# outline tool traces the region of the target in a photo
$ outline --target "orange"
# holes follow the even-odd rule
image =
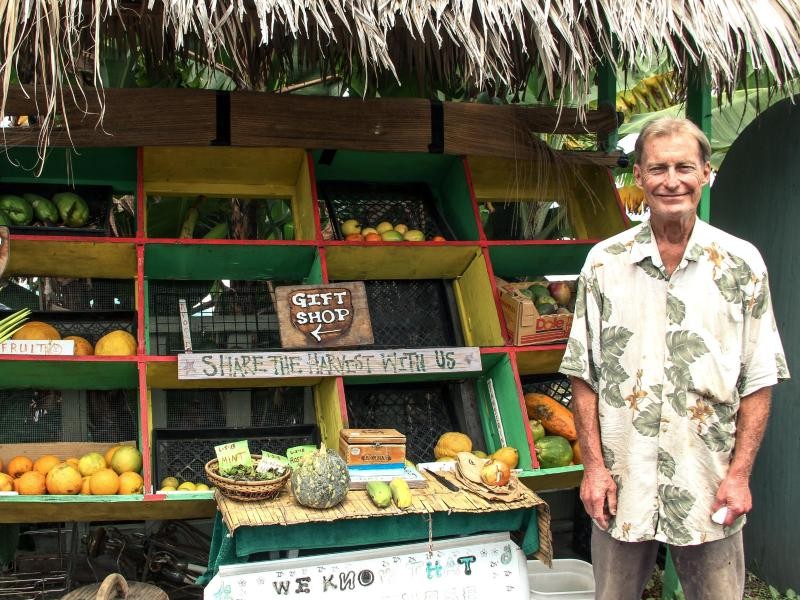
[[[89,341],[82,337],[78,336],[69,336],[62,338],[65,340],[70,340],[74,341],[74,356],[90,356],[94,354],[94,349],[92,345]]]
[[[75,457],[71,457],[65,460],[66,463],[69,464],[77,469],[79,468],[79,459]]]
[[[9,475],[5,473],[0,473],[0,491],[14,491],[14,478]]]
[[[345,235],[345,239],[347,241],[362,241],[362,235],[359,233],[353,233]]]
[[[91,495],[90,486],[90,476],[86,476],[82,478],[82,482],[80,492],[81,495]]]
[[[124,472],[119,477],[119,495],[140,494],[143,492],[143,478],[138,473],[132,472]]]
[[[364,237],[364,241],[369,242],[377,242],[382,241],[381,235],[377,233],[369,233],[365,236]]]
[[[74,495],[79,493],[82,488],[82,477],[79,471],[74,467],[66,463],[61,463],[50,470],[46,478],[46,486],[47,490],[50,494],[61,495]]]
[[[114,454],[121,446],[117,445],[111,447],[109,447],[104,456],[107,465],[110,465]]]
[[[120,485],[119,476],[111,469],[106,468],[98,471],[90,476],[89,484],[89,488],[92,495],[113,495],[118,493]]]
[[[57,330],[49,324],[37,321],[29,321],[18,330],[12,337],[13,340],[61,340],[61,335]]]
[[[51,469],[62,462],[61,459],[54,455],[44,455],[36,460],[33,464],[33,469],[45,475],[47,475]]]
[[[128,471],[137,472],[141,471],[142,465],[142,455],[135,446],[123,446],[114,453],[110,466],[118,475]]]
[[[10,460],[8,464],[8,474],[14,478],[18,478],[23,474],[32,470],[33,468],[33,462],[28,457],[22,456],[16,456]]]
[[[98,340],[95,346],[95,355],[114,356],[126,356],[135,355],[137,351],[137,345],[136,338],[128,332],[121,330],[115,330],[105,335]]]
[[[21,475],[15,482],[16,491],[21,495],[41,495],[46,493],[46,480],[45,475],[37,471],[30,471]]]
[[[519,461],[519,454],[516,448],[510,447],[502,447],[491,455],[491,458],[498,460],[506,464],[511,469],[515,469]]]
[[[103,455],[97,452],[90,452],[80,458],[78,469],[83,476],[91,476],[96,472],[107,467],[108,466]]]
[[[446,240],[447,239],[440,235],[436,235],[431,238],[431,241],[436,242],[445,242]]]

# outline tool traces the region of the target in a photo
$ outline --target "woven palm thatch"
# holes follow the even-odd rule
[[[589,91],[595,67],[603,60],[616,64],[666,54],[683,74],[689,65],[706,64],[712,80],[720,90],[731,90],[737,82],[748,54],[754,66],[767,70],[779,85],[800,74],[800,4],[795,0],[473,0],[153,0],[133,3],[122,0],[0,0],[0,25],[5,35],[2,53],[2,116],[9,87],[18,83],[29,92],[34,86],[43,99],[38,107],[45,133],[66,102],[80,103],[87,94],[102,94],[101,67],[105,55],[133,53],[145,64],[178,63],[190,59],[224,68],[240,90],[275,89],[298,69],[311,68],[349,82],[357,79],[365,90],[387,77],[415,84],[420,92],[488,89],[509,93],[524,91],[532,73],[544,78],[544,99],[581,106]]]

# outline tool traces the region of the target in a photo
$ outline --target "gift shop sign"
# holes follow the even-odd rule
[[[275,289],[276,309],[280,330],[281,344],[283,348],[319,348],[368,345],[374,342],[363,281],[343,283],[296,286],[280,286]]]
[[[527,564],[523,552],[509,537],[508,533],[466,537],[450,540],[313,556],[293,559],[256,562],[243,565],[220,566],[219,571],[203,591],[205,600],[238,600],[296,598],[307,600],[325,600],[343,598],[350,600],[528,600],[530,596],[527,575]]]
[[[231,353],[186,353],[178,355],[178,379],[245,379],[356,376],[481,372],[480,349],[473,347],[430,348],[379,350],[326,350],[314,351]]]

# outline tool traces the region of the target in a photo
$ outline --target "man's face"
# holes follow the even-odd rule
[[[678,133],[670,135],[650,137],[644,144],[643,155],[638,164],[634,164],[634,175],[638,186],[642,188],[651,213],[651,220],[658,222],[680,221],[695,214],[700,200],[702,188],[708,181],[710,173],[710,166],[708,162],[703,163],[699,144],[695,138],[687,134]]]

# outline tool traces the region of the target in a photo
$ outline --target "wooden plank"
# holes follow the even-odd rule
[[[496,308],[485,260],[479,254],[472,262],[461,277],[454,281],[454,287],[467,343],[479,346],[502,346],[504,341]]]
[[[178,355],[178,379],[183,380],[199,380],[206,381],[218,379],[235,380],[273,378],[307,378],[316,376],[327,377],[347,376],[406,375],[449,373],[472,373],[481,371],[480,349],[472,347],[443,347],[437,348],[377,350],[274,352],[229,353],[195,353]]]
[[[211,518],[216,514],[216,504],[212,499],[194,500],[181,500],[143,501],[141,497],[109,496],[100,497],[82,496],[69,496],[68,502],[32,502],[19,497],[0,498],[0,523],[84,522],[105,522],[125,520],[155,520],[178,519]]]
[[[519,372],[521,375],[540,374],[545,374],[557,372],[564,354],[565,345],[555,345],[551,346],[542,346],[538,347],[532,346],[521,348],[516,352],[516,359]]]
[[[131,243],[107,241],[68,241],[41,237],[22,239],[17,236],[12,236],[13,249],[5,275],[31,275],[65,277],[130,278],[135,277],[137,267],[135,245]]]
[[[150,388],[161,389],[190,389],[213,388],[227,388],[234,387],[238,384],[238,380],[227,379],[203,380],[178,380],[178,372],[177,361],[173,359],[168,361],[152,361],[147,364],[147,383]],[[307,378],[274,378],[248,379],[247,387],[311,386],[319,384],[321,377],[309,377]]]
[[[490,106],[480,104],[445,102],[444,107],[444,145],[446,154],[515,157],[521,159],[540,159],[547,150],[543,151],[544,144],[536,134],[541,133],[578,134],[613,130],[616,126],[616,114],[610,109],[587,111],[585,122],[579,121],[577,109],[565,108],[560,111],[554,107],[538,107],[514,105]]]
[[[374,343],[365,287],[363,281],[332,284],[320,284],[297,286],[280,286],[275,288],[276,314],[278,320],[282,348],[320,348],[370,345]]]
[[[233,92],[231,96],[231,145],[236,146],[282,146],[315,149],[342,149],[382,151],[428,152],[431,137],[430,116],[430,101],[423,99],[393,99],[363,100],[359,98],[344,98],[267,94],[259,92]]]
[[[99,123],[100,105],[95,89],[85,90],[85,103],[82,97],[78,107],[68,94],[64,96],[69,133],[62,127],[54,130],[48,143],[52,146],[103,147],[168,146],[207,146],[216,138],[216,92],[208,90],[150,88],[132,89],[107,89],[103,91],[105,109],[102,124]],[[6,101],[6,115],[37,115],[46,104],[42,94],[37,95],[28,90],[30,97],[26,97],[19,88],[10,89]],[[4,128],[4,137],[8,145],[37,145],[40,127]]]

